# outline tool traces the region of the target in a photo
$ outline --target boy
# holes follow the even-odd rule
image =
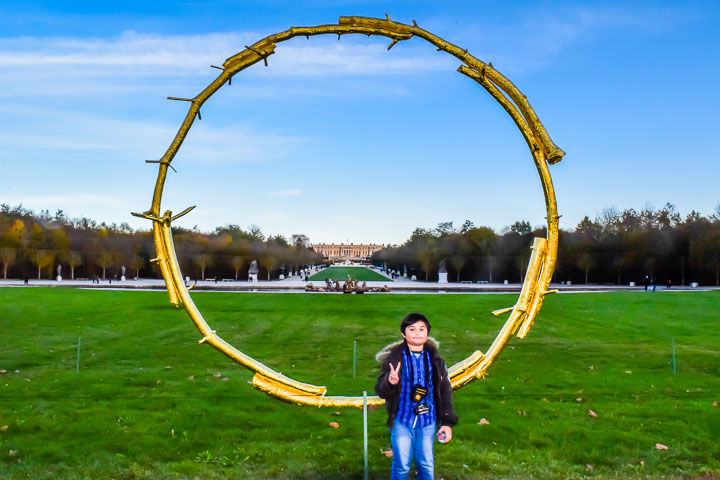
[[[458,418],[453,409],[452,390],[444,360],[437,352],[438,343],[427,337],[431,327],[427,318],[419,313],[409,313],[401,323],[400,329],[404,340],[387,346],[375,357],[382,365],[375,389],[376,394],[385,399],[388,413],[387,425],[390,430],[393,455],[391,480],[408,479],[411,462],[414,457],[419,480],[434,479],[433,445],[436,425],[440,424],[437,438],[445,444],[452,439],[452,427],[457,424]]]

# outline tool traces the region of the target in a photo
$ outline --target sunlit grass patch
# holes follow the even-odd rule
[[[197,345],[200,335],[185,314],[169,305],[163,292],[88,291],[69,289],[16,288],[0,290],[0,370],[0,428],[0,474],[0,478],[338,478],[362,478],[362,413],[357,410],[318,409],[285,404],[260,393],[247,384],[253,375],[206,345]],[[720,320],[720,293],[622,293],[558,295],[548,298],[527,340],[512,340],[487,377],[454,394],[460,422],[449,445],[436,445],[437,478],[672,478],[720,472],[720,409],[712,404],[720,399],[720,338],[714,333]],[[298,380],[327,386],[330,395],[361,395],[364,389],[372,394],[377,367],[373,354],[399,336],[399,321],[410,311],[425,312],[448,363],[458,362],[477,349],[486,350],[505,318],[490,316],[491,310],[513,304],[515,295],[298,295],[198,292],[192,296],[218,334],[254,358]],[[370,478],[388,478],[391,461],[380,452],[389,446],[383,408],[369,414]],[[357,377],[352,377],[353,341],[357,342]],[[79,374],[75,374],[78,337],[81,341]],[[673,374],[672,340],[675,344],[677,374]]]

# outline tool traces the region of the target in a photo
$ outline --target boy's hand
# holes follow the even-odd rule
[[[401,362],[398,362],[397,367],[393,368],[392,364],[389,365],[390,369],[390,372],[388,376],[388,382],[393,385],[397,385],[400,379],[399,374],[401,366]]]
[[[445,434],[443,443],[447,443],[451,441],[452,437],[452,428],[448,426],[442,426],[438,431],[438,435],[442,433],[444,433]]]

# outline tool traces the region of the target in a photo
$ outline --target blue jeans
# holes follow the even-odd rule
[[[411,428],[404,425],[395,420],[391,433],[391,439],[393,454],[391,480],[404,480],[408,479],[411,463],[414,457],[417,471],[417,480],[432,480],[434,476],[434,467],[433,450],[435,435],[435,424],[433,423],[423,428]]]

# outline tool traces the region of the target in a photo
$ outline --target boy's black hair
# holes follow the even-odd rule
[[[429,320],[422,314],[413,312],[407,315],[402,321],[400,327],[401,333],[405,335],[405,329],[409,326],[421,321],[425,323],[429,334],[431,327]]]

